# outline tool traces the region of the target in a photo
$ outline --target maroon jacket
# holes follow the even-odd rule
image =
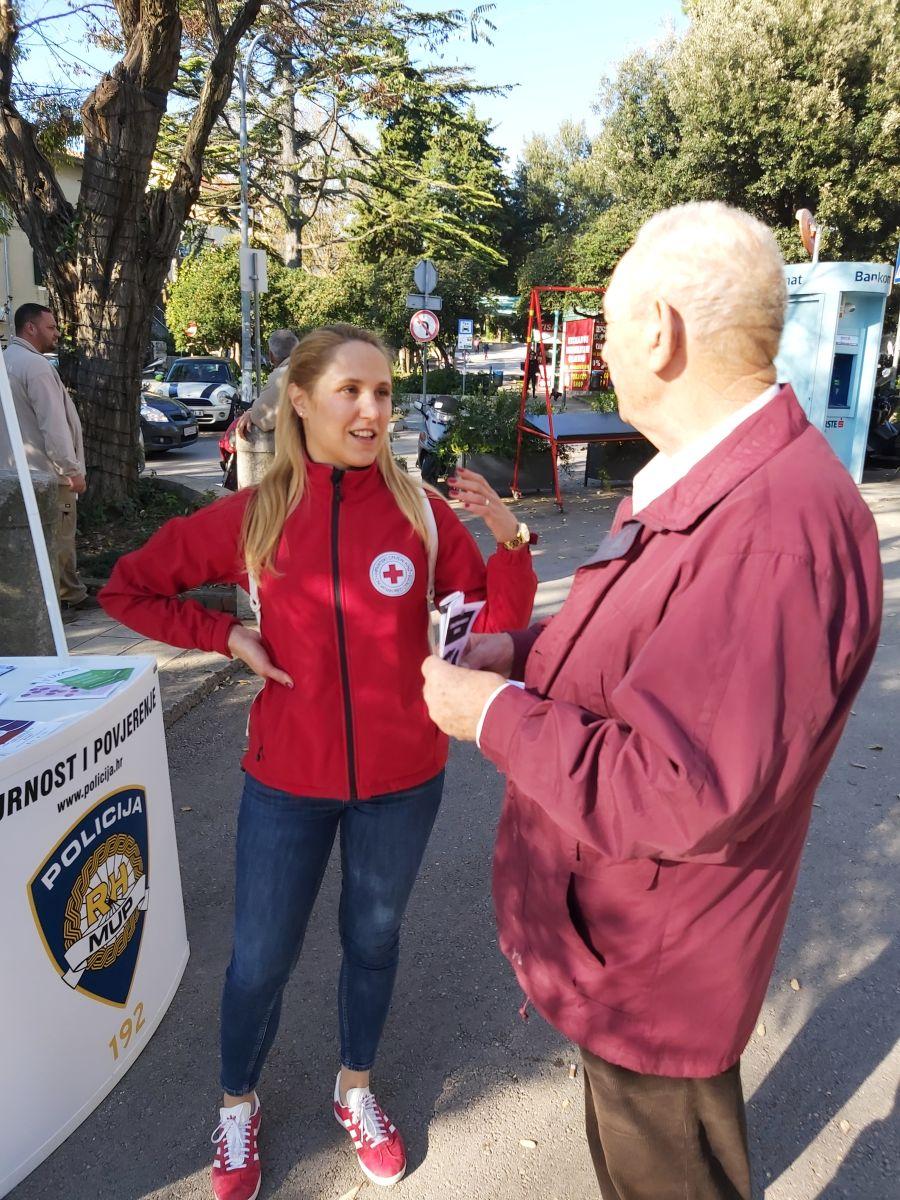
[[[570,595],[555,619],[514,636],[527,690],[507,687],[490,706],[481,734],[481,748],[509,781],[495,855],[494,892],[501,946],[538,1010],[571,1039],[613,1063],[644,1073],[692,1077],[716,1075],[737,1061],[755,1024],[771,974],[799,867],[814,795],[874,655],[881,615],[881,573],[876,526],[849,475],[786,388],[634,519],[626,499],[598,553],[577,572]]]

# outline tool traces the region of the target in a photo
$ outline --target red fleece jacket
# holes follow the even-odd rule
[[[260,582],[261,630],[273,661],[294,679],[293,690],[268,682],[252,705],[244,768],[263,784],[300,795],[354,800],[413,787],[440,772],[447,759],[447,740],[429,719],[422,695],[421,663],[428,654],[427,553],[376,468],[343,472],[312,463],[303,501],[286,521],[276,560],[277,574],[267,573]],[[187,517],[170,520],[144,547],[122,558],[99,597],[107,613],[146,636],[175,645],[227,653],[227,641],[236,617],[178,598],[180,593],[206,582],[248,584],[240,552],[241,525],[250,488]],[[537,587],[528,549],[496,551],[485,566],[475,541],[443,499],[430,497],[440,537],[434,584],[437,598],[461,590],[469,600],[487,600],[477,628],[488,631],[525,627]]]

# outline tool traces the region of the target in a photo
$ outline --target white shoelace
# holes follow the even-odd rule
[[[232,1170],[242,1168],[246,1163],[249,1152],[249,1136],[251,1123],[249,1118],[242,1122],[236,1114],[225,1118],[212,1134],[211,1140],[215,1145],[224,1141],[224,1155],[226,1170]]]
[[[379,1108],[371,1091],[366,1090],[359,1096],[352,1110],[354,1117],[359,1125],[362,1137],[368,1140],[374,1148],[389,1138],[386,1119]]]

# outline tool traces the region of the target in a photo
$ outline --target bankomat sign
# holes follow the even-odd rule
[[[790,265],[786,270],[785,280],[788,290],[795,293],[837,286],[847,290],[886,292],[890,290],[892,276],[889,268],[876,264],[819,263],[815,266],[809,264],[800,269]]]
[[[853,277],[854,282],[859,283],[874,283],[882,286],[890,284],[891,280],[890,272],[886,270],[882,271],[873,271],[857,270]]]
[[[145,789],[129,786],[106,796],[69,829],[35,872],[28,886],[30,906],[42,940],[52,964],[67,986],[108,1004],[122,1006],[127,1003],[137,963],[149,899],[147,806]]]

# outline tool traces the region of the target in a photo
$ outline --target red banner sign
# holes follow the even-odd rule
[[[563,365],[568,392],[587,392],[589,388],[593,353],[594,323],[593,317],[564,321]]]

